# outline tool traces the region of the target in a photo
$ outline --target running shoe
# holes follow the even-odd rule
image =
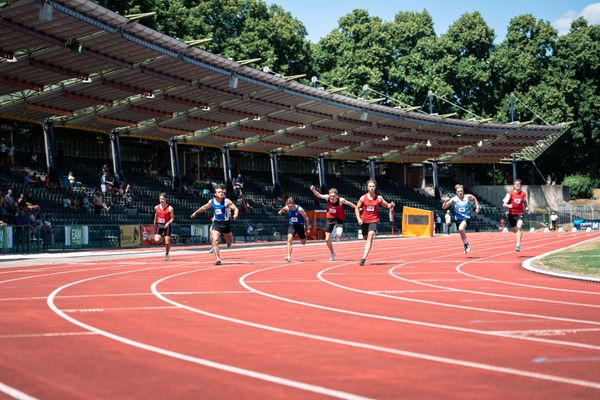
[[[366,261],[366,259],[364,258],[360,260],[359,265],[360,266],[364,266],[364,265]]]
[[[520,252],[520,244],[517,244],[515,250],[516,252]]]
[[[335,261],[335,256],[336,256],[335,252],[333,253],[331,253],[330,257],[330,261]]]
[[[222,260],[218,259],[214,262],[214,265],[221,265],[221,261]]]
[[[169,255],[167,255],[169,254],[165,255],[165,261],[169,261]]]
[[[285,261],[290,262],[291,262],[291,257],[289,256],[285,256]]]
[[[211,247],[208,252],[210,254],[214,253],[214,249],[215,248]]]
[[[470,251],[470,247],[468,243],[465,243],[464,246],[464,253],[466,254]]]
[[[227,248],[230,248],[232,246],[232,242],[228,242],[227,244]]]

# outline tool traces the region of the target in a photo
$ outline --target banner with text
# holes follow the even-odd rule
[[[120,227],[120,247],[129,247],[140,246],[141,242],[140,225],[125,225]]]

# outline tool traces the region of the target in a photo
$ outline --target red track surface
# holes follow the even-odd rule
[[[29,267],[0,267],[0,397],[55,399],[78,398],[170,398],[274,398],[283,399],[333,397],[348,398],[470,398],[475,399],[600,398],[600,285],[549,277],[525,271],[520,267],[524,259],[600,236],[596,233],[525,234],[522,253],[514,253],[514,236],[495,233],[469,234],[472,251],[464,256],[458,236],[433,238],[376,240],[365,267],[357,266],[364,242],[335,243],[338,260],[330,262],[325,244],[294,245],[293,263],[284,262],[284,247],[223,250],[223,266],[212,266],[213,256],[204,252],[174,252],[168,264],[158,257],[108,259],[104,257]]]

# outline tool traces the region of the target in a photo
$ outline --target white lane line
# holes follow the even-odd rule
[[[549,363],[572,362],[595,362],[600,361],[600,357],[585,357],[563,358],[552,358],[542,357],[538,357],[533,359],[532,358],[532,362],[537,363]]]
[[[569,289],[565,289],[552,287],[532,285],[517,283],[508,281],[504,281],[495,279],[487,278],[466,272],[462,270],[462,265],[459,265],[456,269],[456,271],[464,275],[478,278],[482,280],[500,283],[510,285],[526,287],[546,290],[555,291],[575,293],[585,294],[600,295],[600,291],[586,291]],[[568,246],[564,248],[555,250],[556,251],[564,250],[577,245],[599,238],[597,237],[591,239]],[[531,258],[524,262],[529,262],[539,257],[540,256]]]
[[[286,329],[260,324],[212,313],[182,304],[174,301],[162,295],[157,288],[160,283],[168,279],[185,274],[190,272],[184,272],[160,279],[152,284],[152,291],[157,297],[166,302],[180,307],[192,312],[243,325],[265,330],[309,339],[369,350],[387,353],[411,358],[464,367],[537,379],[593,388],[600,389],[600,383],[596,382],[558,376],[481,363],[410,351],[358,342]],[[239,283],[251,290],[253,289],[245,284],[245,277],[252,275],[255,272],[250,272],[239,278]]]
[[[569,329],[548,329],[526,330],[500,331],[494,331],[497,333],[507,334],[514,335],[524,335],[547,336],[563,336],[569,333],[590,332],[595,332],[600,331],[600,328],[573,328]]]
[[[172,309],[178,307],[162,306],[149,306],[147,307],[124,307],[102,308],[75,309],[63,309],[64,312],[69,313],[89,313],[111,311],[130,311],[145,310],[149,310]]]
[[[158,354],[203,366],[228,372],[297,389],[341,399],[356,400],[367,400],[368,398],[354,394],[327,388],[281,377],[222,363],[169,350],[131,339],[103,330],[82,322],[72,317],[56,306],[54,302],[55,297],[64,289],[86,282],[97,279],[128,273],[151,270],[157,268],[147,268],[147,269],[128,271],[98,276],[77,281],[66,284],[56,289],[48,296],[47,303],[51,310],[64,319],[84,329],[121,343]],[[209,267],[208,269],[217,269]]]
[[[540,302],[556,304],[570,305],[582,307],[600,308],[600,305],[596,304],[582,303],[553,300],[537,298],[485,292],[454,288],[450,287],[431,284],[426,282],[434,282],[437,280],[421,280],[409,279],[402,277],[395,273],[396,266],[389,270],[390,275],[395,278],[403,281],[440,289],[445,289],[457,292],[474,294],[486,296],[497,297]],[[490,256],[478,259],[481,261],[501,255],[514,253],[512,251],[510,252],[503,252]],[[572,322],[576,322],[600,324],[600,322],[592,321],[583,322],[582,320],[561,319],[564,320],[569,320]],[[468,260],[457,266],[456,271],[460,273],[460,268],[465,265],[470,263],[472,261]],[[473,276],[472,279],[463,279],[466,280],[470,280],[481,281],[480,277]],[[530,248],[536,248],[545,245],[545,243],[537,246],[533,246]],[[546,317],[554,319],[560,317],[550,317]],[[530,285],[521,285],[525,287]],[[528,314],[519,314],[523,316]]]
[[[585,281],[596,282],[596,283],[600,282],[600,277],[584,277],[564,271],[560,271],[552,270],[545,268],[538,268],[531,263],[544,257],[558,252],[567,249],[578,246],[587,242],[592,241],[597,239],[597,237],[585,241],[567,247],[563,249],[554,250],[534,257],[526,260],[522,263],[522,267],[527,270],[545,275],[546,275],[564,278],[581,280]],[[600,290],[599,292],[596,294],[600,294]]]
[[[91,298],[114,297],[143,296],[153,296],[153,294],[149,292],[145,292],[141,293],[127,293],[105,294],[71,295],[57,296],[56,298],[62,299],[75,298]],[[167,294],[174,295],[186,295],[209,294],[250,294],[251,292],[239,290],[233,290],[229,291],[192,291],[170,292]],[[35,296],[33,297],[22,297],[4,298],[0,298],[0,301],[17,301],[40,300],[46,300],[48,296]]]
[[[1,392],[16,400],[37,400],[37,398],[31,396],[17,389],[0,382],[0,392]]]
[[[240,278],[240,284],[249,290],[263,296],[294,304],[351,315],[383,320],[414,325],[461,332],[483,335],[501,337],[512,339],[532,341],[563,346],[600,350],[600,346],[596,346],[582,343],[518,336],[514,336],[494,333],[488,331],[420,321],[405,319],[383,315],[366,313],[315,304],[292,299],[279,296],[259,290],[248,285],[244,280],[250,275],[279,267],[268,267],[248,273]],[[325,273],[328,269],[319,272],[317,276],[325,282],[337,287],[361,293],[395,299],[419,302],[432,303],[428,301],[421,301],[416,299],[393,296],[382,293],[373,293],[340,285],[322,278],[322,273]],[[451,307],[480,310],[472,307],[451,305]],[[486,309],[480,309],[484,311],[493,312]],[[444,306],[449,306],[444,303],[439,303]],[[502,314],[508,312],[497,311]],[[543,319],[542,322],[550,322]]]
[[[371,293],[386,293],[390,294],[397,293],[433,293],[448,292],[448,290],[428,290],[424,289],[422,290],[372,290],[368,292]]]
[[[24,338],[47,337],[60,337],[88,335],[96,335],[92,332],[84,331],[86,332],[61,332],[41,333],[37,333],[15,334],[10,334],[0,335],[0,339]]]
[[[250,282],[257,283],[303,283],[320,282],[319,280],[315,279],[311,280],[305,279],[277,279],[273,280],[255,280]]]

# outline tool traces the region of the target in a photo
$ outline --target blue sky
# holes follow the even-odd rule
[[[600,23],[600,2],[575,0],[566,1],[548,0],[427,0],[418,1],[386,0],[266,0],[270,4],[274,3],[281,6],[295,17],[303,22],[308,32],[308,40],[315,42],[337,27],[339,18],[356,8],[367,9],[371,16],[378,16],[385,21],[392,21],[397,11],[421,11],[426,8],[433,18],[435,30],[438,35],[445,33],[450,25],[466,12],[479,11],[484,19],[496,34],[496,44],[504,39],[509,22],[512,17],[524,14],[532,14],[537,18],[549,21],[562,33],[567,33],[571,21],[579,16],[583,16],[591,23],[596,24]]]

